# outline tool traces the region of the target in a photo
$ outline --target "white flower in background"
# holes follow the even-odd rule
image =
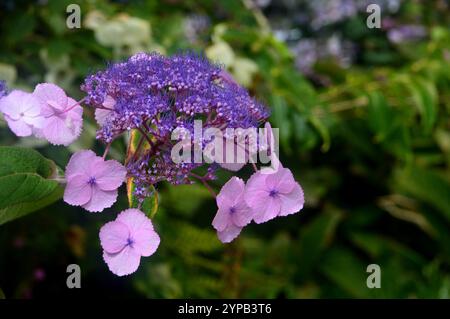
[[[234,65],[233,63],[231,71],[233,74],[235,79],[238,83],[247,87],[251,85],[253,77],[258,71],[258,65],[250,59],[246,58],[239,57],[234,60]]]
[[[119,14],[111,18],[106,17],[103,13],[95,10],[88,13],[84,24],[86,28],[92,29],[97,42],[104,46],[113,48],[117,59],[118,58],[143,51],[156,51],[164,53],[164,49],[152,40],[150,23],[146,20],[124,14]]]
[[[211,60],[224,65],[230,72],[238,83],[244,86],[248,87],[251,85],[253,77],[258,71],[258,65],[250,59],[242,57],[236,55],[231,46],[221,38],[226,31],[226,26],[220,24],[216,26],[212,37],[213,41],[212,45],[208,47],[205,51],[206,56]]]
[[[235,55],[233,50],[229,45],[229,44],[223,41],[219,41],[214,44],[206,49],[205,51],[206,55],[210,60],[219,62],[220,63],[224,65],[228,68],[232,66],[235,60]]]

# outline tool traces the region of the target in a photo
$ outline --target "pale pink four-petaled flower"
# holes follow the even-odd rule
[[[14,90],[8,95],[0,99],[0,112],[2,112],[6,121],[7,121],[9,127],[17,136],[22,137],[30,136],[44,126],[45,118],[40,114],[41,108],[39,100],[32,94],[17,90]]]
[[[38,84],[33,93],[29,93],[18,90],[14,90],[8,95],[0,100],[0,112],[2,112],[10,128],[16,135],[21,137],[34,135],[39,138],[46,138],[51,144],[58,145],[69,145],[77,139],[81,132],[83,122],[82,117],[83,110],[74,99],[68,97],[62,89],[54,84],[46,83]]]
[[[33,94],[39,101],[41,105],[41,114],[45,119],[45,123],[40,134],[52,144],[67,146],[77,139],[81,132],[83,122],[82,118],[83,110],[74,99],[68,97],[61,88],[53,84],[48,83],[44,83],[36,86]]]
[[[253,221],[258,224],[266,222],[277,217],[285,216],[296,213],[303,208],[304,202],[304,196],[302,188],[295,180],[290,170],[282,167],[280,163],[276,171],[258,171],[253,174],[245,185],[241,179],[234,177],[227,182],[223,187],[217,197],[218,211],[212,223],[217,232],[219,239],[224,243],[232,242],[240,233],[243,227]]]
[[[139,266],[141,257],[147,257],[152,255],[158,248],[161,239],[154,229],[151,220],[146,217],[144,213],[137,209],[127,209],[118,215],[115,221],[110,222],[104,225],[100,231],[100,235],[101,245],[103,249],[103,257],[111,272],[119,276],[128,275],[136,271]]]
[[[296,213],[303,208],[304,202],[304,196],[303,191],[299,184],[295,181],[293,176],[290,170],[280,166],[277,171],[270,174],[264,174],[260,171],[253,174],[247,183],[244,197],[247,204],[254,212],[253,220],[258,224],[266,222],[278,216],[285,216]]]
[[[105,160],[89,150],[84,150],[76,153],[72,156],[66,168],[66,176],[67,184],[64,195],[64,201],[71,205],[80,206],[91,212],[99,212],[106,208],[111,207],[117,199],[118,193],[118,189],[125,180],[126,174],[126,170],[124,166],[115,160]]]
[[[235,177],[233,177],[223,186],[216,199],[218,207],[218,211],[212,223],[213,227],[217,230],[218,237],[222,242],[227,243],[235,239],[239,234],[244,226],[250,223],[252,219],[252,213],[250,209],[245,203],[244,198],[245,185],[242,179]]]

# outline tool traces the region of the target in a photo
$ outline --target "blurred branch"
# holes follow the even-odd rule
[[[378,200],[378,204],[382,209],[386,211],[394,217],[414,224],[416,225],[425,232],[432,237],[435,237],[436,232],[424,216],[416,210],[417,208],[417,202],[409,198],[399,194],[393,194],[386,196],[382,197]]]
[[[255,4],[252,0],[242,0],[243,3],[246,8],[250,11],[251,11],[254,16],[256,21],[260,27],[262,32],[265,33],[269,33],[271,32],[271,28],[269,22],[263,13]]]

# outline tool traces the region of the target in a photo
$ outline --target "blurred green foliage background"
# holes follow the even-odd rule
[[[203,51],[211,59],[223,63],[237,80],[272,109],[271,124],[280,128],[281,161],[292,170],[305,191],[306,207],[298,214],[259,225],[251,224],[234,243],[226,245],[220,243],[211,225],[216,209],[215,202],[202,185],[184,186],[159,185],[160,206],[154,221],[163,241],[154,257],[142,259],[139,271],[130,277],[119,278],[110,273],[102,260],[98,232],[102,224],[115,218],[115,213],[127,207],[125,191],[112,209],[99,215],[66,205],[61,201],[23,218],[0,226],[0,286],[7,298],[79,296],[174,298],[194,297],[331,298],[449,298],[450,288],[450,3],[444,0],[402,1],[395,12],[382,10],[383,29],[368,29],[365,23],[368,14],[363,10],[310,28],[315,12],[305,6],[305,1],[197,0],[147,0],[125,1],[89,0],[36,1],[4,0],[0,2],[0,79],[6,79],[10,87],[31,90],[39,81],[55,82],[76,98],[83,97],[79,87],[86,75],[139,51],[157,51],[168,55],[183,50]],[[95,141],[95,122],[91,113],[87,112],[82,138],[68,148],[51,146],[33,138],[17,139],[1,121],[0,144],[33,147],[63,168],[72,152],[90,147],[101,153],[104,147]],[[82,288],[75,291],[66,288],[66,266],[71,263],[80,264],[82,271]],[[382,289],[368,289],[366,266],[373,263],[380,265],[382,273]],[[76,2],[81,8],[82,28],[68,30],[66,6]],[[111,156],[123,161],[127,144],[125,138],[113,145]],[[331,36],[335,50],[328,54],[317,44]],[[231,175],[224,171],[215,185],[217,190]],[[397,27],[415,25],[416,35],[401,27],[395,33],[389,23]],[[350,61],[341,55],[346,44],[351,46]],[[312,50],[303,51],[304,37],[314,45]],[[340,0],[321,2],[339,4],[336,10],[344,10]],[[252,170],[244,170],[241,176],[248,177]]]

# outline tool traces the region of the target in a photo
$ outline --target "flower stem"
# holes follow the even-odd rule
[[[191,173],[188,174],[195,178],[201,181],[203,184],[208,190],[215,199],[217,196],[215,192],[212,188],[207,182],[204,177],[201,176],[191,172]]]
[[[154,144],[144,131],[145,130],[141,130],[143,129],[139,127],[137,128],[139,131],[145,138],[150,145],[150,146],[153,150],[154,147]]]
[[[105,149],[103,156],[103,159],[104,161],[110,149],[111,143],[108,143]]]
[[[68,112],[74,108],[79,105],[83,102],[84,102],[86,98],[84,98],[82,99],[74,104],[74,105],[71,106],[62,112],[63,113]]]

